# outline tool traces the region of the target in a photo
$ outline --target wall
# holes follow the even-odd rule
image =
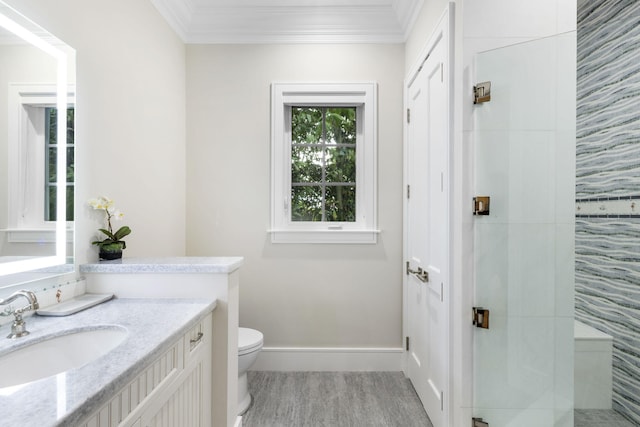
[[[402,222],[402,109],[403,45],[189,45],[187,49],[187,115],[188,119],[187,172],[187,255],[240,255],[246,258],[241,272],[240,325],[260,329],[265,334],[265,347],[312,347],[399,348],[401,344]],[[274,81],[284,82],[345,81],[374,81],[378,83],[378,200],[379,242],[374,245],[350,245],[272,244],[268,233],[270,217],[270,85]]]
[[[640,99],[640,67],[637,54],[640,44],[640,3],[606,0],[581,4],[578,10],[578,83],[576,200],[580,209],[576,216],[576,316],[579,320],[613,336],[613,407],[636,424],[640,424],[640,308],[640,255],[637,248],[640,243],[640,192],[638,188],[640,169],[640,147],[638,140],[640,133],[640,111],[637,106]]]
[[[125,256],[154,256],[185,255],[185,47],[150,2],[119,0],[103,3],[68,0],[52,2],[44,0],[12,0],[6,1],[75,49],[77,53],[76,175],[78,182],[76,193],[76,256],[79,263],[97,259],[97,250],[89,244],[103,221],[87,208],[85,201],[104,193],[114,199],[117,207],[125,213],[126,224],[132,228]]]

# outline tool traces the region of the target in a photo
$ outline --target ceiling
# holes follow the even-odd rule
[[[425,0],[150,0],[185,43],[389,43],[403,43]]]

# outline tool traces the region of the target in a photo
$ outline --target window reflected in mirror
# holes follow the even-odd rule
[[[73,272],[73,224],[75,177],[75,50],[0,0],[0,168],[6,172],[0,175],[0,277],[0,289],[8,284]],[[14,276],[32,271],[30,276]]]
[[[57,142],[57,117],[58,111],[56,107],[47,107],[45,110],[45,164],[46,169],[44,186],[46,187],[44,194],[44,221],[56,221],[57,213],[57,150],[61,148]],[[66,110],[67,118],[66,141],[65,148],[67,152],[66,157],[66,221],[73,221],[74,205],[74,165],[75,135],[74,131],[75,121],[75,108],[71,106]]]

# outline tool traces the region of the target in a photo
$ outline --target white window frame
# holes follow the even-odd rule
[[[46,107],[57,107],[57,86],[53,84],[17,84],[9,83],[9,103],[8,126],[9,145],[8,150],[9,160],[9,203],[7,241],[11,243],[56,243],[56,221],[44,221],[45,207],[45,156],[44,113]],[[75,105],[75,88],[70,86],[67,93],[67,105]],[[69,242],[73,221],[66,221],[66,237]]]
[[[377,243],[377,160],[377,84],[372,82],[362,83],[272,83],[272,95],[271,178],[271,243],[324,243],[373,244]],[[291,117],[290,112],[292,106],[343,107],[356,107],[357,123],[356,158],[356,218],[354,222],[291,221],[290,205],[291,189]]]

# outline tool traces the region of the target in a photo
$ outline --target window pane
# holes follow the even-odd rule
[[[355,147],[330,147],[326,148],[326,182],[356,183],[356,151]]]
[[[321,187],[311,186],[298,186],[292,188],[291,219],[293,221],[322,221],[322,191]]]
[[[351,107],[349,108],[326,108],[326,144],[356,144],[356,107]]]
[[[56,221],[57,216],[56,203],[57,198],[56,195],[56,186],[47,186],[48,200],[48,213],[45,219],[48,221]],[[74,186],[66,186],[66,221],[74,221]]]
[[[306,107],[292,107],[292,144],[313,144],[320,143],[322,136],[322,111],[320,108]]]
[[[57,170],[57,149],[54,147],[48,147],[48,158],[47,165],[48,169],[47,174],[47,182],[52,183],[56,182]]]
[[[56,186],[47,186],[47,199],[48,205],[47,207],[48,211],[45,220],[48,221],[56,221],[57,216],[56,205]]]
[[[57,144],[57,108],[45,108],[45,117],[47,132],[48,144],[51,145]]]
[[[322,179],[322,168],[323,164],[322,155],[322,148],[320,147],[292,146],[292,160],[291,175],[292,183],[311,182],[320,182]]]
[[[326,208],[326,221],[355,222],[356,191],[354,186],[327,186],[325,200]]]
[[[75,116],[75,109],[73,108],[68,108],[67,111],[67,136],[66,134],[67,140],[67,145],[74,145],[75,143],[75,134],[74,130]]]
[[[75,167],[74,156],[74,147],[67,147],[67,171],[66,182],[69,183],[74,183],[74,171]]]
[[[69,221],[73,221],[74,219],[74,187],[73,185],[69,186],[69,184],[66,189],[66,220]]]

